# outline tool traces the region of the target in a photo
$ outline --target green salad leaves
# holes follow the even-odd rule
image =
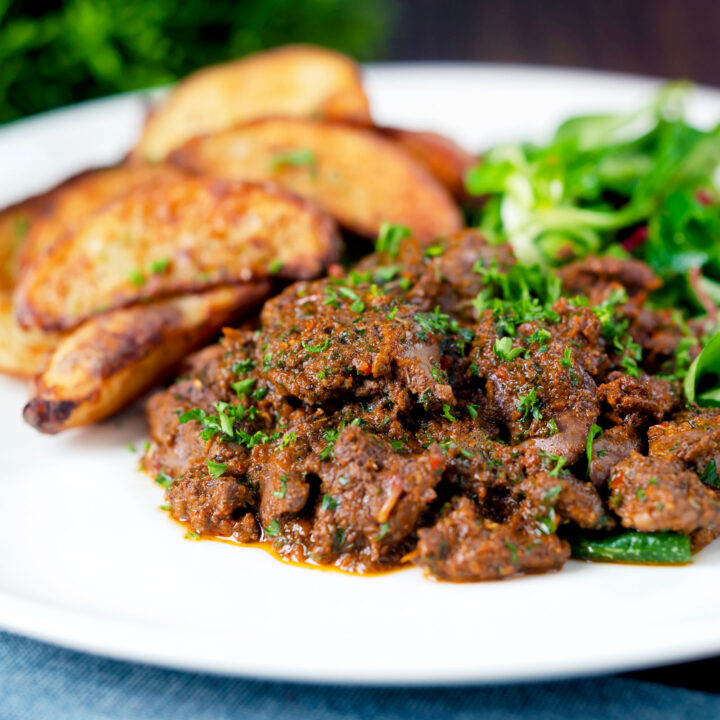
[[[702,351],[696,358],[691,365],[684,380],[684,389],[687,400],[703,406],[709,406],[720,407],[720,331],[709,340]]]
[[[720,126],[704,131],[691,126],[684,117],[684,102],[690,87],[684,82],[666,85],[648,106],[627,115],[603,115],[573,118],[561,125],[548,145],[521,144],[497,146],[486,153],[482,162],[467,173],[466,182],[469,193],[486,197],[478,222],[491,239],[510,242],[521,262],[553,265],[591,253],[608,253],[643,259],[665,280],[667,290],[659,300],[674,306],[682,303],[696,315],[705,309],[699,293],[720,303],[720,194],[715,180],[720,161]],[[690,275],[698,269],[703,269],[700,278]]]

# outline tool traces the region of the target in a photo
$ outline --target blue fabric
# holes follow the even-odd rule
[[[480,718],[491,720],[541,720],[575,718],[594,720],[642,720],[646,718],[672,720],[720,717],[720,697],[631,679],[611,677],[560,682],[483,687],[396,689],[320,686],[233,679],[175,671],[104,659],[51,646],[0,631],[0,719],[5,720],[225,720],[231,718],[254,720],[465,720]]]

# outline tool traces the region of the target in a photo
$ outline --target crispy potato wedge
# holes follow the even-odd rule
[[[477,163],[477,159],[452,140],[437,133],[426,131],[412,131],[398,128],[378,127],[377,130],[384,136],[394,141],[429,170],[437,180],[441,182],[458,201],[464,201],[467,197],[464,185],[464,177],[467,170]]]
[[[183,296],[147,305],[139,305],[115,311],[90,320],[70,334],[61,342],[43,373],[35,381],[30,400],[24,408],[23,416],[28,423],[43,433],[53,433],[99,421],[128,405],[166,376],[180,363],[184,356],[210,339],[226,324],[264,299],[271,289],[269,280],[215,289],[202,294]]]
[[[81,222],[26,270],[14,296],[20,326],[54,330],[71,329],[94,315],[137,302],[275,275],[289,278],[310,278],[319,275],[327,264],[337,259],[339,244],[333,221],[314,207],[278,188],[250,183],[236,183],[190,176],[134,189]]]
[[[37,217],[46,201],[43,196],[38,196],[12,206],[0,211],[0,290],[10,290],[14,285],[18,273],[19,259],[31,227],[35,222]]]
[[[0,372],[24,378],[31,378],[43,370],[49,358],[59,343],[62,336],[58,333],[48,333],[38,330],[24,330],[20,327],[15,318],[11,295],[8,291],[0,291]]]
[[[149,115],[141,137],[131,156],[135,160],[153,162],[162,161],[169,152],[195,136],[219,131],[240,123],[271,115],[331,118],[369,124],[370,118],[367,98],[363,90],[357,65],[348,57],[326,49],[307,45],[297,45],[255,54],[243,59],[198,71],[179,83],[164,102]]]
[[[463,224],[461,214],[449,194],[425,168],[391,142],[368,130],[348,125],[303,119],[272,118],[252,122],[214,135],[193,139],[171,154],[170,161],[190,170],[229,179],[272,180],[298,195],[315,201],[347,228],[359,234],[374,237],[384,221],[410,226],[416,236],[430,238],[459,230]]]
[[[23,245],[18,254],[18,264],[21,270],[29,266],[77,223],[87,216],[123,194],[135,188],[158,183],[181,176],[178,170],[166,165],[121,166],[88,171],[70,179],[48,193],[43,209],[33,221]]]

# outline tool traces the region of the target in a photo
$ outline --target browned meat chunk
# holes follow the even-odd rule
[[[542,452],[529,451],[525,455],[523,463],[528,477],[517,486],[517,493],[522,498],[519,505],[520,514],[529,522],[536,521],[540,518],[548,518],[544,521],[544,526],[557,526],[555,515],[559,521],[571,522],[582,528],[595,529],[611,527],[614,523],[607,515],[601,499],[593,485],[589,483],[579,481],[568,471],[564,469],[563,458],[551,457]]]
[[[334,447],[334,462],[324,464],[320,469],[323,495],[311,535],[311,553],[323,562],[329,562],[348,550],[368,561],[395,560],[408,548],[403,544],[414,532],[418,518],[436,497],[434,487],[440,482],[445,461],[438,447],[433,447],[419,455],[401,455],[385,440],[363,432],[360,428],[349,426],[342,431]]]
[[[636,378],[619,372],[612,372],[606,381],[597,388],[598,397],[603,404],[604,415],[614,424],[625,424],[634,428],[638,428],[659,422],[678,404],[678,398],[670,381],[660,378],[648,376]]]
[[[451,511],[443,517],[431,528],[420,530],[418,546],[412,557],[414,563],[425,568],[437,578],[456,582],[501,579],[515,574],[541,572],[560,569],[570,556],[569,545],[554,534],[544,534],[508,524],[501,524],[481,518],[472,502],[467,498],[459,498]]]
[[[681,462],[642,456],[636,452],[615,467],[611,475],[610,484],[611,491],[610,504],[621,519],[623,526],[646,532],[670,530],[689,534],[718,521],[720,508],[716,495],[702,484],[695,473],[685,469]]]
[[[641,451],[642,443],[640,438],[630,426],[617,425],[606,430],[593,441],[591,460],[589,468],[589,478],[597,488],[605,484],[613,467],[633,453]]]
[[[563,284],[570,294],[588,295],[591,304],[597,304],[607,299],[611,292],[619,287],[625,288],[629,297],[650,292],[659,288],[662,283],[649,266],[639,260],[621,259],[609,256],[601,257],[591,256],[582,260],[571,263],[560,269],[559,274]]]
[[[665,459],[677,459],[696,472],[703,478],[707,477],[717,485],[720,458],[720,411],[712,411],[704,413],[695,413],[648,428],[649,455]]]
[[[578,364],[565,345],[546,337],[531,342],[532,335],[526,341],[531,349],[543,344],[544,352],[536,352],[527,357],[525,352],[509,359],[507,353],[499,356],[496,350],[501,339],[492,314],[486,312],[477,330],[470,357],[478,369],[479,376],[487,378],[487,398],[507,427],[513,443],[525,441],[527,446],[562,456],[570,463],[576,462],[584,450],[586,437],[599,412],[594,381]]]
[[[180,521],[187,522],[195,532],[227,537],[231,536],[241,542],[251,542],[259,539],[259,532],[251,509],[254,498],[252,490],[234,477],[225,475],[215,478],[210,476],[207,469],[196,465],[169,487],[167,494],[173,516]]]
[[[336,395],[371,395],[377,388],[377,380],[396,379],[416,396],[426,393],[437,401],[454,404],[454,397],[445,372],[440,365],[439,333],[434,330],[435,317],[418,316],[417,308],[394,300],[390,296],[374,294],[367,286],[361,288],[325,280],[295,285],[265,305],[262,315],[264,331],[261,337],[257,362],[265,366],[268,379],[283,392],[310,404],[323,402]]]

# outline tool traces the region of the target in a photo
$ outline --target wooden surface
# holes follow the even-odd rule
[[[477,60],[585,67],[654,75],[672,78],[688,78],[702,83],[720,85],[720,0],[397,0],[398,12],[393,33],[385,51],[386,60]]]

